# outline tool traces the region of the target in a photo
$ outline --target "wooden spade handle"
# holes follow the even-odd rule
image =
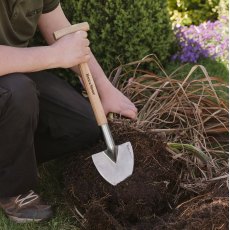
[[[107,124],[107,119],[99,96],[97,90],[92,76],[88,65],[87,63],[80,63],[79,67],[84,85],[86,90],[92,107],[98,124],[100,126]],[[88,31],[89,29],[89,24],[86,22],[78,24],[77,24],[60,30],[55,32],[54,33],[54,37],[56,40],[68,34],[79,31],[79,30]]]
[[[53,37],[54,35],[55,40],[57,40],[62,37],[68,34],[73,33],[79,31],[88,31],[89,29],[89,24],[86,22],[82,22],[84,23],[80,23],[73,25],[70,26],[62,29],[55,32],[54,31]]]

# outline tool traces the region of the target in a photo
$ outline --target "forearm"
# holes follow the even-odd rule
[[[54,43],[55,41],[53,34],[54,32],[62,29],[67,27],[71,25],[67,18],[65,16],[62,10],[60,5],[53,11],[49,13],[45,14],[43,14],[40,18],[38,24],[39,29],[47,43],[50,45]]]
[[[54,61],[55,56],[54,51],[52,47],[46,46],[41,47],[23,48],[19,48],[7,46],[0,45],[0,76],[2,76],[10,73],[19,72],[33,72],[42,70],[46,69],[57,68],[55,59]]]
[[[52,24],[46,24],[47,20],[45,17],[49,16],[48,15],[44,15],[42,19],[40,20],[39,25],[41,31],[44,37],[48,44],[53,44],[55,41],[53,35],[54,32],[58,30],[62,29],[71,25],[68,20],[67,20],[63,14],[61,9],[59,7],[57,10],[58,14],[63,15],[63,17],[57,17],[59,20]],[[106,86],[109,82],[102,69],[96,60],[93,54],[91,53],[90,61],[88,63],[90,69],[99,93],[103,91],[102,88],[104,89],[106,83]],[[78,66],[75,66],[71,68],[71,70],[79,75],[80,75],[80,71]],[[62,20],[59,19],[63,18],[62,19]]]
[[[91,53],[89,62],[88,63],[92,76],[96,85],[97,89],[99,93],[100,94],[104,92],[111,84],[104,72],[103,70],[92,53]],[[76,66],[71,68],[73,71],[79,74],[79,70],[78,66]]]
[[[55,10],[47,14],[42,15],[39,21],[39,27],[44,37],[48,44],[53,44],[55,41],[53,35],[54,32],[56,31],[64,28],[70,26],[70,22],[68,20],[65,16],[60,6],[58,6]],[[100,94],[106,90],[106,89],[110,84],[105,74],[100,66],[92,53],[91,53],[89,62],[88,63],[93,77],[98,90]],[[78,66],[75,66],[70,69],[79,74],[79,70]]]

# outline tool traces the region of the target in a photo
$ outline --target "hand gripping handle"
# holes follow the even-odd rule
[[[92,76],[89,67],[87,63],[80,63],[79,67],[84,85],[86,90],[92,107],[98,124],[100,126],[107,124],[107,119],[99,96]],[[54,31],[54,36],[55,40],[56,40],[68,34],[76,32],[81,30],[84,31],[88,31],[89,29],[89,25],[86,21],[82,23],[76,24],[66,28],[64,28],[55,32]]]

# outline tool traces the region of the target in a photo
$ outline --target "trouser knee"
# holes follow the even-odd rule
[[[14,117],[18,121],[18,125],[15,128],[19,125],[25,122],[34,122],[33,126],[36,126],[39,110],[39,106],[37,92],[36,87],[32,80],[31,80],[22,74],[11,74],[2,78],[0,82],[0,88],[3,87],[5,91],[5,96],[3,99],[1,111],[2,111],[1,115],[5,115],[5,119]]]

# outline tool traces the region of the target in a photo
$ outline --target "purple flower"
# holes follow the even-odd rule
[[[208,57],[216,60],[220,60],[224,62],[228,63],[229,56],[228,52],[229,48],[228,27],[228,18],[223,18],[219,21],[212,22],[208,21],[197,26],[191,25],[190,27],[182,26],[178,26],[175,28],[175,32],[179,45],[179,50],[172,57],[173,60],[178,60],[182,62],[189,62],[196,63],[200,58],[204,57]]]

